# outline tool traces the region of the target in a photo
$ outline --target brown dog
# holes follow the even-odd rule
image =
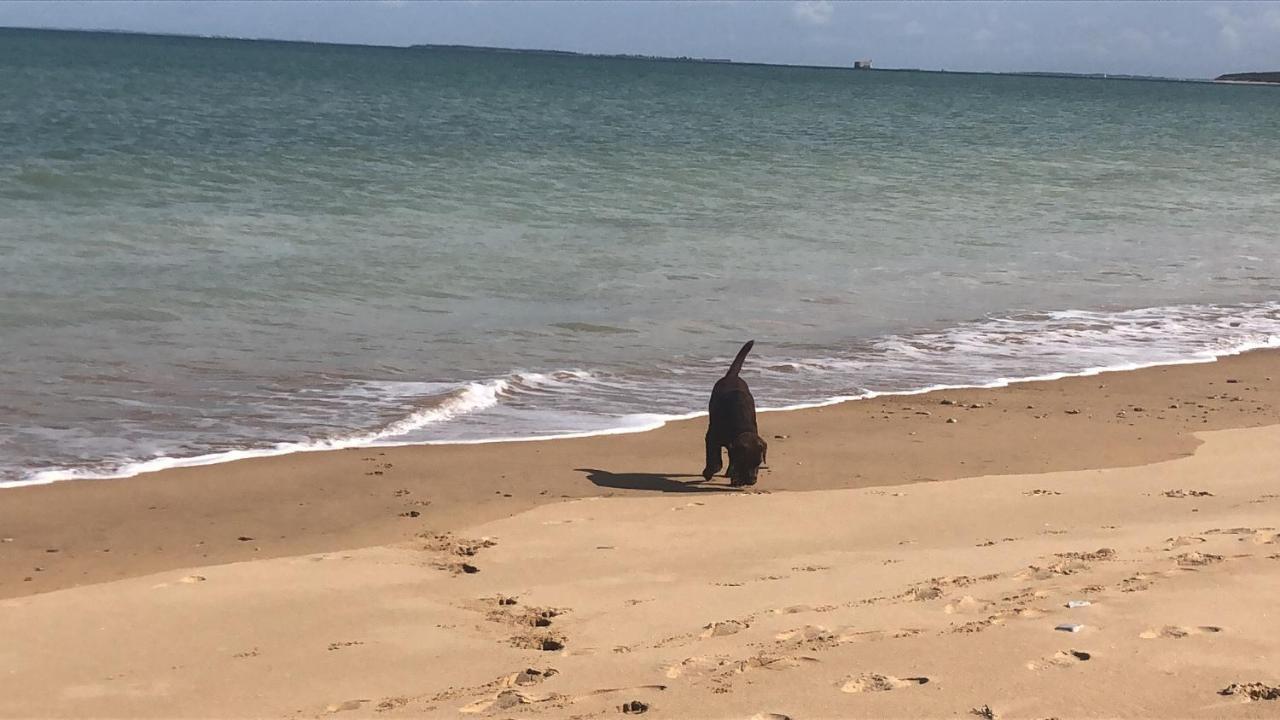
[[[755,341],[748,341],[741,349],[725,375],[714,385],[709,404],[709,426],[706,436],[706,464],[702,474],[705,480],[710,480],[722,467],[721,447],[728,450],[729,464],[726,475],[734,486],[751,485],[756,484],[759,467],[766,462],[767,444],[758,434],[754,399],[746,382],[739,377],[741,367]]]

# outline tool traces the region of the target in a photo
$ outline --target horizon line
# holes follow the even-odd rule
[[[329,46],[378,48],[391,50],[446,49],[536,54],[541,53],[592,58],[660,62],[681,62],[706,64],[870,72],[911,72],[964,75],[1041,76],[1083,79],[1106,79],[1175,82],[1216,82],[1213,77],[1183,77],[1121,73],[1042,70],[958,70],[898,67],[855,68],[851,61],[849,65],[827,65],[735,60],[731,58],[710,58],[690,56],[673,56],[618,52],[591,52],[553,48],[512,47],[432,42],[405,44],[391,44],[242,36],[102,28],[82,28],[47,26],[20,26],[0,25],[1,30],[144,36],[158,38],[173,38]],[[1248,72],[1263,71],[1232,71],[1218,76]]]

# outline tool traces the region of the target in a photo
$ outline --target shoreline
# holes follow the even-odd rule
[[[704,487],[690,482],[700,470],[703,423],[696,418],[637,433],[484,445],[419,445],[292,454],[169,470],[101,482],[66,482],[4,489],[0,513],[0,536],[13,539],[0,546],[0,597],[15,597],[180,568],[382,545],[406,540],[419,533],[449,531],[510,516],[556,500],[618,494],[727,492],[721,480]],[[1190,454],[1198,444],[1192,432],[1276,424],[1280,397],[1280,350],[1257,350],[1212,361],[1018,383],[993,389],[937,390],[765,414],[760,425],[774,452],[757,492],[860,488],[972,477],[1142,465]]]
[[[632,426],[621,425],[600,430],[554,432],[546,435],[510,436],[465,440],[364,442],[362,438],[379,435],[383,430],[364,431],[345,438],[282,442],[263,448],[230,450],[187,457],[160,457],[126,463],[117,470],[97,472],[77,469],[52,469],[35,472],[31,478],[0,483],[0,493],[8,489],[82,480],[117,480],[176,469],[217,465],[264,458],[306,453],[430,446],[477,446],[579,439],[651,432],[672,423],[704,418],[707,412],[700,410],[681,414],[656,414],[654,420]],[[1052,381],[1071,378],[1085,378],[1107,373],[1128,372],[1153,368],[1212,363],[1251,352],[1280,349],[1280,342],[1250,342],[1218,352],[1204,351],[1185,358],[1086,368],[1078,371],[1060,371],[1024,377],[1000,378],[985,383],[932,385],[910,390],[870,390],[857,395],[837,395],[825,399],[782,406],[757,408],[759,413],[771,413],[803,411],[886,397],[910,397],[938,392],[999,389],[1022,383]],[[636,416],[618,416],[619,421]]]

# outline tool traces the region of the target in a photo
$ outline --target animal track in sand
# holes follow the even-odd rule
[[[408,704],[410,700],[407,697],[399,696],[381,699],[375,707],[375,711],[380,712],[386,712],[398,709]]]
[[[918,677],[898,678],[894,676],[875,673],[864,673],[846,678],[840,686],[841,691],[847,693],[882,692],[929,683],[928,677]]]
[[[1223,628],[1216,626],[1201,626],[1193,627],[1168,625],[1158,629],[1150,629],[1138,634],[1141,639],[1181,639],[1191,635],[1208,634],[1215,634],[1221,632]]]
[[[1172,549],[1189,545],[1201,544],[1207,542],[1205,538],[1197,536],[1177,536],[1166,539],[1168,545],[1167,549]]]
[[[528,607],[518,611],[511,609],[514,605],[500,605],[499,607],[489,610],[486,614],[486,619],[492,622],[498,622],[523,627],[549,627],[552,623],[552,619],[564,614],[567,610],[557,608]]]
[[[333,642],[329,644],[327,650],[332,651],[339,650],[348,647],[363,645],[364,641],[355,641]]]
[[[1194,490],[1174,489],[1172,490],[1167,490],[1161,493],[1164,497],[1171,498],[1204,497],[1213,497],[1213,493],[1208,491],[1200,490]]]
[[[1052,490],[1038,489],[1032,489],[1034,490],[1024,491],[1022,494],[1026,496],[1057,496],[1062,494],[1061,492]]]
[[[475,556],[480,550],[494,546],[496,542],[486,537],[478,540],[460,539],[449,533],[421,533],[417,537],[426,541],[421,547],[422,551],[441,553],[453,559],[439,560],[432,563],[435,568],[448,571],[455,575],[479,573],[479,567],[463,559]]]
[[[1091,653],[1071,649],[1057,652],[1052,655],[1039,660],[1031,661],[1026,664],[1027,668],[1033,670],[1039,670],[1068,667],[1084,662],[1089,661],[1092,657]]]
[[[457,538],[450,533],[424,533],[417,536],[426,541],[421,549],[425,551],[440,552],[462,557],[471,557],[476,555],[480,550],[495,546],[497,542],[486,537],[477,540]]]
[[[778,713],[757,713],[748,720],[793,720],[790,716]]]

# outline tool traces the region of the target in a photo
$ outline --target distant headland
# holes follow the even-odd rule
[[[1253,72],[1224,74],[1215,78],[1215,82],[1232,83],[1273,84],[1280,84],[1280,71],[1272,71],[1270,72]]]

